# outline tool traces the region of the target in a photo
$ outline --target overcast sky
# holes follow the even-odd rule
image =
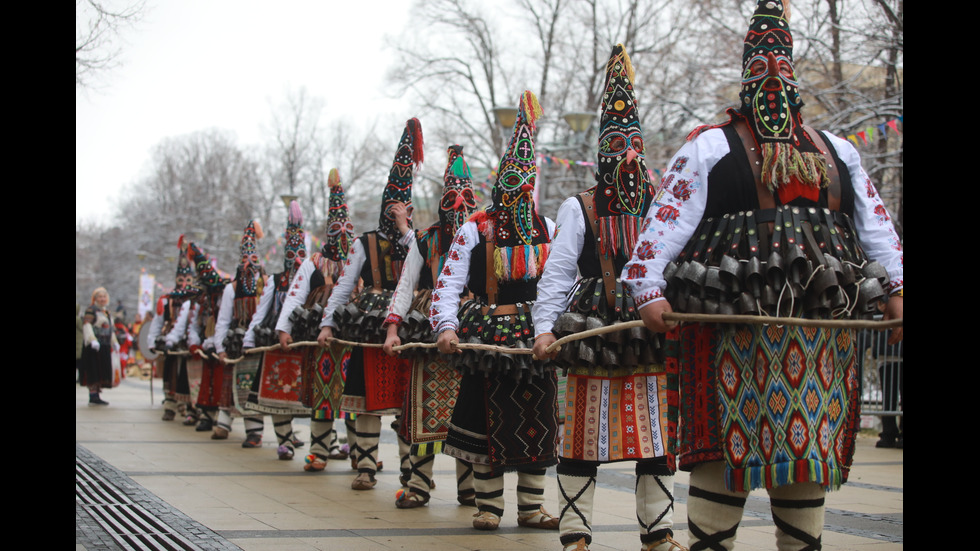
[[[383,95],[382,81],[389,64],[383,48],[383,35],[401,33],[411,1],[405,0],[375,0],[370,2],[286,0],[278,2],[243,0],[151,0],[148,12],[135,29],[124,32],[122,65],[108,74],[98,89],[82,94],[76,86],[76,220],[107,222],[119,191],[147,170],[152,148],[163,139],[212,128],[233,130],[241,147],[264,143],[263,125],[268,126],[273,107],[283,102],[288,91],[305,87],[309,96],[324,98],[323,122],[350,112],[353,102],[372,105],[375,112],[399,113],[408,107]]]

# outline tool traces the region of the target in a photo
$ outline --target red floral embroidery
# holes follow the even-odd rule
[[[636,255],[640,260],[649,260],[655,258],[659,251],[656,246],[656,242],[643,241],[637,246]]]
[[[657,211],[656,218],[662,222],[672,226],[674,222],[678,219],[679,213],[678,209],[669,205],[664,205]]]
[[[873,185],[870,179],[866,179],[866,193],[869,198],[874,198],[877,194],[876,190]]]
[[[693,181],[689,180],[680,179],[674,187],[673,186],[672,193],[676,199],[683,201],[687,201],[696,188],[692,185]]]

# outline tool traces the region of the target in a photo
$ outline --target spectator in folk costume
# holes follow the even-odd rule
[[[793,66],[788,10],[784,0],[760,0],[745,39],[740,107],[729,111],[729,120],[717,126],[698,128],[671,161],[646,218],[633,256],[622,272],[648,329],[667,332],[668,363],[680,370],[681,410],[678,457],[681,468],[691,472],[687,507],[691,549],[732,549],[748,491],[765,487],[770,496],[778,549],[820,549],[826,491],[836,489],[847,480],[859,423],[860,395],[852,329],[698,323],[675,327],[662,318],[668,312],[762,314],[810,318],[870,317],[878,300],[888,298],[885,319],[902,318],[903,251],[886,212],[851,143],[804,125],[800,110],[802,103]],[[901,328],[891,331],[892,342],[902,340]]]
[[[592,513],[598,464],[634,460],[636,477],[636,511],[643,551],[675,551],[685,549],[672,538],[674,456],[670,453],[677,428],[669,421],[668,407],[676,411],[677,397],[676,375],[667,375],[663,361],[662,338],[641,329],[568,343],[559,361],[568,375],[564,429],[557,471],[561,505],[560,540],[565,549],[586,550],[592,541]],[[544,352],[559,337],[589,328],[638,319],[631,295],[624,289],[618,275],[631,256],[641,220],[655,193],[645,163],[643,138],[633,82],[633,66],[622,44],[615,45],[607,65],[602,105],[595,187],[565,201],[557,213],[557,229],[532,313],[536,332],[534,351],[538,358],[557,359],[558,352]]]
[[[102,387],[112,388],[113,379],[111,353],[119,347],[114,330],[112,317],[108,311],[109,295],[105,287],[100,287],[93,291],[90,304],[83,313],[83,340],[84,346],[80,365],[79,384],[89,388],[89,405],[110,405],[102,399],[100,395]]]
[[[178,347],[186,347],[186,324],[192,302],[189,300],[201,290],[193,286],[193,270],[187,257],[187,244],[182,234],[178,241],[178,264],[175,275],[175,285],[172,291],[164,295],[157,301],[155,314],[151,321],[148,341],[152,343],[155,350],[165,352]],[[172,421],[182,408],[187,415],[184,425],[193,425],[197,423],[197,413],[190,402],[190,388],[186,364],[187,356],[162,354],[157,359],[162,379],[164,396],[162,421]]]
[[[276,275],[276,308],[269,310],[267,326],[276,332],[280,346],[285,351],[294,340],[301,341],[313,340],[318,336],[322,310],[326,305],[344,262],[348,256],[354,235],[338,170],[334,168],[329,171],[328,182],[330,192],[328,217],[325,240],[321,249],[302,262],[291,281],[287,281],[285,275]],[[351,347],[331,342],[328,347],[308,347],[304,349],[304,402],[310,407],[311,447],[303,469],[308,472],[324,471],[328,459],[343,460],[349,455],[340,449],[333,420],[341,417],[340,399],[344,389],[344,378],[351,355]],[[348,442],[352,449],[357,446],[352,419],[348,428]]]
[[[415,117],[406,123],[382,197],[379,226],[376,231],[366,232],[357,239],[324,311],[317,342],[326,347],[337,327],[343,340],[383,344],[386,333],[382,326],[391,297],[397,285],[408,250],[415,237],[411,227],[411,197],[413,174],[423,162],[423,138],[420,122]],[[376,484],[375,473],[380,468],[377,457],[382,415],[401,415],[410,362],[389,356],[377,348],[353,347],[341,407],[346,412],[355,413],[358,475],[352,483],[354,490],[372,490]],[[403,474],[410,472],[408,444],[399,438]],[[349,299],[359,279],[363,279],[364,289],[355,299]]]
[[[388,310],[385,352],[393,356],[397,353],[391,348],[402,344],[403,337],[406,342],[430,342],[434,340],[428,320],[432,290],[445,261],[456,232],[465,223],[477,206],[471,183],[472,177],[459,144],[448,147],[448,157],[444,178],[444,188],[439,207],[439,220],[428,229],[418,232],[417,238],[411,243],[402,274]],[[411,444],[411,476],[401,478],[408,491],[400,494],[396,502],[397,508],[412,508],[424,506],[429,502],[435,455],[443,449],[449,419],[459,383],[459,376],[446,359],[431,349],[408,350],[400,355],[413,361],[405,408],[400,425],[400,436]],[[467,505],[475,505],[471,463],[457,457],[456,462],[458,502]],[[447,398],[439,407],[429,408],[425,404],[441,396]]]
[[[517,471],[518,524],[527,527],[556,530],[559,522],[543,508],[546,468],[557,463],[556,450],[558,437],[556,373],[528,355],[513,355],[456,348],[458,342],[530,348],[534,336],[531,309],[537,290],[537,284],[548,257],[553,222],[536,214],[533,195],[537,172],[534,149],[535,124],[542,111],[534,94],[526,90],[521,96],[518,115],[511,141],[499,164],[490,207],[473,215],[457,232],[433,292],[430,320],[440,352],[452,355],[452,365],[462,373],[459,392],[448,430],[445,453],[473,464],[477,509],[472,526],[482,530],[497,530],[504,511],[504,472]],[[459,297],[467,286],[478,299],[459,306]]]

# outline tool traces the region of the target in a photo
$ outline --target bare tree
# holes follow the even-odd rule
[[[239,258],[239,245],[243,228],[250,219],[267,216],[259,164],[254,155],[239,148],[229,134],[215,129],[162,140],[154,150],[149,173],[126,188],[114,223],[109,228],[89,225],[76,226],[76,297],[85,296],[92,282],[111,282],[114,302],[118,294],[130,312],[134,311],[140,268],[156,275],[163,286],[172,285],[177,239],[182,234],[201,245],[215,260],[220,269],[233,275]],[[260,252],[272,244],[259,242]]]
[[[672,0],[519,0],[488,13],[477,3],[464,0],[438,0],[417,5],[411,27],[429,29],[424,38],[406,34],[396,46],[400,59],[388,77],[405,92],[410,92],[424,107],[428,134],[445,143],[463,143],[475,174],[484,174],[495,168],[509,136],[509,129],[501,129],[493,114],[492,107],[513,105],[522,90],[531,89],[542,103],[543,115],[538,124],[538,151],[587,161],[595,155],[588,134],[577,137],[561,118],[566,112],[596,111],[600,102],[607,58],[615,42],[625,42],[637,68],[647,68],[637,79],[650,89],[637,88],[648,98],[667,97],[663,85],[657,86],[656,71],[684,34],[680,31],[694,17],[684,2]],[[565,195],[592,185],[592,174],[589,168],[539,167],[544,213],[552,215]],[[641,116],[652,121],[658,117],[674,122],[688,113],[684,109],[654,110],[650,101]],[[668,111],[683,115],[666,116]]]
[[[122,32],[127,28],[135,26],[142,18],[146,10],[145,0],[136,0],[118,9],[111,7],[110,2],[102,0],[76,0],[76,88],[90,89],[108,72],[117,66],[122,49],[120,44]]]
[[[272,111],[272,124],[269,131],[272,136],[268,151],[270,161],[268,165],[271,180],[270,185],[273,195],[284,194],[295,195],[301,198],[299,202],[302,208],[307,225],[316,226],[325,218],[328,209],[324,161],[326,150],[323,143],[320,121],[323,109],[323,99],[308,96],[305,87],[295,91],[288,91],[285,101]],[[276,198],[270,197],[271,201],[278,202]]]
[[[902,236],[903,228],[903,136],[896,135],[887,123],[903,118],[903,0],[867,0],[845,3],[840,0],[821,0],[795,6],[792,22],[794,30],[805,45],[804,54],[798,66],[802,89],[811,105],[805,112],[810,123],[842,136],[863,136],[869,143],[857,138],[864,168],[875,183]]]

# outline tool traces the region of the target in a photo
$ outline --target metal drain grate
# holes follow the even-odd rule
[[[82,506],[124,550],[162,550],[173,551],[202,549],[158,519],[128,497],[118,488],[76,457],[76,503]]]

